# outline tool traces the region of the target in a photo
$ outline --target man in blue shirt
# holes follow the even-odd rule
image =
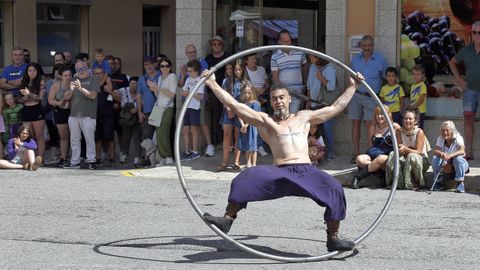
[[[351,59],[351,68],[355,71],[363,74],[367,83],[377,95],[379,94],[388,64],[385,58],[381,53],[374,51],[374,42],[373,37],[369,35],[364,35],[361,40],[361,46],[362,52]],[[368,133],[367,140],[369,140],[373,134],[372,128],[374,123],[373,118],[373,109],[377,106],[374,99],[365,87],[360,86],[356,91],[354,96],[350,102],[348,108],[348,115],[352,122],[352,139],[354,146],[354,155],[351,162],[355,164],[355,159],[360,153],[359,149],[360,139],[360,127],[362,120],[366,121],[366,125]]]
[[[156,59],[153,57],[144,57],[144,68],[146,72],[145,75],[141,76],[138,81],[137,98],[137,102],[138,116],[139,122],[142,126],[142,139],[152,139],[155,128],[154,126],[148,124],[148,119],[153,109],[153,107],[156,101],[156,97],[154,91],[151,90],[147,84],[147,81],[153,81],[157,86],[159,78],[161,74],[156,69]]]
[[[18,97],[20,93],[17,88],[20,86],[23,75],[27,66],[24,62],[23,48],[19,47],[14,47],[11,54],[12,60],[12,65],[6,66],[3,71],[0,80],[0,88],[5,89],[13,93],[14,97]]]

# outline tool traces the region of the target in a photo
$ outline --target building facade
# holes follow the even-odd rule
[[[2,0],[0,4],[1,43],[0,50],[0,66],[10,65],[10,51],[15,46],[20,46],[31,50],[32,59],[47,67],[52,65],[52,52],[68,50],[73,53],[84,52],[91,54],[95,48],[102,48],[109,54],[122,57],[124,65],[124,71],[130,74],[140,74],[142,70],[142,59],[144,55],[166,54],[175,62],[185,62],[184,48],[186,44],[193,43],[204,56],[209,52],[208,40],[215,34],[222,35],[226,41],[228,51],[233,52],[253,46],[272,44],[279,28],[285,27],[294,31],[296,44],[311,48],[325,46],[328,54],[344,62],[348,62],[350,53],[349,37],[367,34],[375,36],[378,48],[384,52],[392,64],[397,62],[398,2],[393,0],[314,0],[294,1],[243,0],[239,1],[227,0],[133,0],[126,1],[105,0]],[[243,33],[237,35],[237,23],[243,23]],[[246,18],[239,21],[238,16]]]

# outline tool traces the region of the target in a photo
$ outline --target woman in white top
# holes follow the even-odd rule
[[[405,188],[406,189],[418,190],[425,187],[425,174],[429,167],[427,152],[431,150],[427,139],[423,130],[418,127],[418,111],[407,110],[404,114],[403,123],[403,127],[396,131],[396,137],[398,144],[398,148],[400,156],[399,165],[400,165],[399,172],[398,188],[401,189]],[[393,179],[394,157],[394,152],[391,152],[388,159],[386,177],[387,186],[391,186]]]
[[[464,176],[469,167],[469,165],[465,157],[465,146],[463,137],[460,135],[452,121],[446,121],[442,123],[440,130],[440,136],[438,136],[432,160],[432,165],[435,178],[439,174],[443,167],[443,173],[447,173],[446,168],[453,166],[455,174],[455,181],[457,181],[456,191],[461,193],[465,192],[464,183]],[[439,177],[434,187],[435,191],[443,190],[444,188],[441,177]]]
[[[170,145],[170,134],[171,124],[175,114],[173,100],[174,100],[177,88],[177,78],[175,74],[171,72],[172,68],[172,62],[167,58],[163,58],[160,63],[161,76],[158,81],[158,85],[150,81],[147,82],[148,86],[154,91],[157,98],[155,106],[167,107],[163,115],[160,126],[156,128],[157,150],[161,157],[160,161],[157,166],[173,164],[172,151]]]

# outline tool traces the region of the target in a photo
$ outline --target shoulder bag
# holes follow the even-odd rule
[[[158,104],[159,100],[159,98],[157,98],[156,103],[153,107],[152,111],[148,119],[148,124],[156,127],[160,127],[162,121],[163,115],[166,109],[168,109],[171,104],[172,104],[175,97],[174,97],[169,100],[169,101],[165,106],[161,106]],[[161,83],[159,81],[158,85],[160,86]]]

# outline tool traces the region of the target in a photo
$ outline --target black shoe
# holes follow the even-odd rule
[[[90,162],[89,164],[88,162],[87,169],[92,170],[98,169],[97,168],[97,163],[95,162]]]
[[[57,163],[57,167],[63,168],[67,166],[68,166],[68,164],[67,160],[63,159],[62,159]]]
[[[326,245],[329,252],[338,251],[349,251],[353,249],[355,245],[355,243],[351,241],[336,239],[328,239]]]
[[[150,162],[147,160],[143,158],[142,158],[139,163],[133,165],[136,167],[139,168],[144,168],[150,166]]]
[[[103,160],[101,159],[96,159],[96,161],[92,163],[95,163],[96,166],[102,166],[103,164]]]
[[[80,164],[75,164],[69,163],[64,166],[62,167],[65,169],[80,169]]]
[[[216,217],[212,216],[208,213],[204,213],[204,215],[203,215],[205,220],[214,225],[219,229],[226,234],[228,233],[230,229],[233,222],[234,221],[230,219],[225,217]]]
[[[356,175],[352,180],[350,187],[352,189],[357,189],[359,188],[359,184],[360,180]]]

